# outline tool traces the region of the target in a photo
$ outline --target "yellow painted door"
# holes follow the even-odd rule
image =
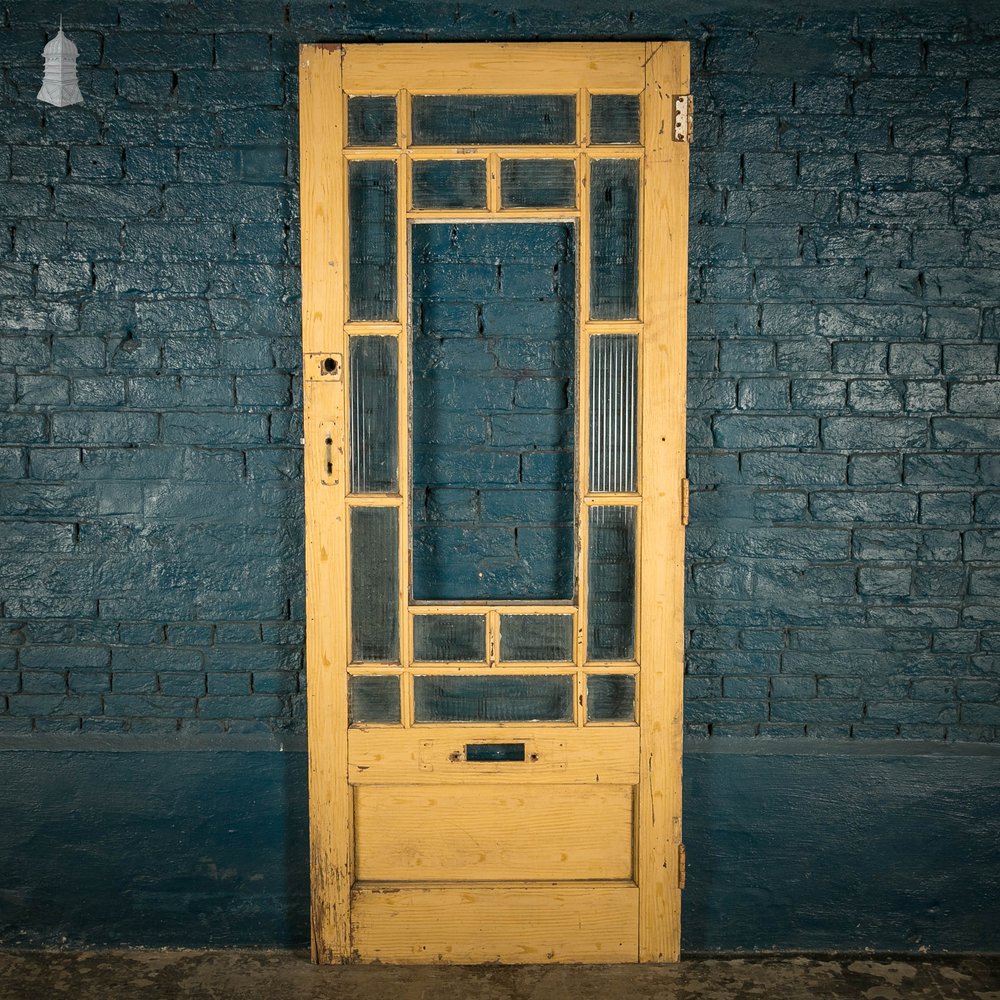
[[[608,962],[677,959],[683,856],[680,827],[687,197],[688,47],[686,43],[303,45],[300,78],[308,701],[313,953],[318,962]]]

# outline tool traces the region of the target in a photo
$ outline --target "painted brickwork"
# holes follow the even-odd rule
[[[905,13],[830,5],[821,14],[717,6],[678,13],[661,4],[552,3],[525,10],[478,3],[128,2],[6,3],[0,28],[0,566],[0,731],[248,732],[303,727],[301,461],[299,448],[296,43],[321,39],[663,37],[691,39],[698,125],[692,166],[689,669],[687,715],[692,733],[994,740],[1000,719],[1000,385],[996,359],[1000,339],[1000,20],[918,3]],[[79,50],[84,107],[55,110],[36,104],[43,44],[61,14]]]

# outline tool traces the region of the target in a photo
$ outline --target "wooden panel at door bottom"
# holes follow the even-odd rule
[[[353,784],[463,784],[479,779],[494,784],[583,784],[632,785],[639,783],[639,731],[637,727],[544,727],[536,724],[520,726],[421,726],[410,729],[352,728],[348,735],[349,781]],[[492,743],[523,744],[523,760],[470,761],[468,747]]]
[[[468,786],[359,786],[355,790],[356,877],[360,880],[476,881],[622,879],[632,878],[633,789],[629,786],[476,785]]]
[[[634,962],[638,960],[638,888],[632,883],[590,883],[493,886],[428,886],[356,884],[352,892],[352,951],[359,960],[407,963],[443,963]]]

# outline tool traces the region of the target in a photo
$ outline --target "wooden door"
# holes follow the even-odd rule
[[[320,962],[603,962],[676,960],[684,853],[680,827],[686,299],[688,44],[682,43],[540,44],[308,45],[301,50],[301,158],[308,696],[313,955]]]

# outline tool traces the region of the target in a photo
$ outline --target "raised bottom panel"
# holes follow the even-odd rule
[[[638,889],[632,882],[474,886],[455,885],[430,887],[401,884],[357,884],[352,893],[352,952],[359,960],[410,963],[443,963],[634,962],[638,960]]]

